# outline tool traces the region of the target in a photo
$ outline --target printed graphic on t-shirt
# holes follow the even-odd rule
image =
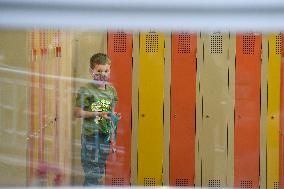
[[[97,101],[91,104],[91,109],[92,111],[96,111],[101,112],[101,111],[108,112],[111,110],[111,101],[107,99],[98,99]]]
[[[111,101],[108,99],[98,99],[97,101],[91,104],[91,109],[92,111],[101,112],[111,112]],[[97,116],[94,120],[96,124],[102,123],[103,119],[102,117]]]

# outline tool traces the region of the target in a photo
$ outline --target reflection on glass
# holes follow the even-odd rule
[[[27,31],[0,30],[0,186],[89,186],[98,185],[127,186],[132,185],[155,186],[159,185],[221,187],[262,188],[281,188],[281,181],[284,177],[283,146],[283,104],[281,83],[283,79],[283,37],[282,33],[186,32],[112,32],[88,32],[40,29]]]

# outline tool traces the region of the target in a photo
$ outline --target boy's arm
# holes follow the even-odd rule
[[[121,113],[119,113],[115,112],[115,107],[118,101],[118,98],[116,90],[112,85],[113,93],[113,97],[112,108],[112,112],[118,119],[119,120],[122,118]]]
[[[115,107],[118,101],[118,98],[116,90],[112,85],[113,95],[112,108],[112,112],[115,112]]]
[[[75,107],[74,110],[74,116],[78,118],[95,118],[97,116],[104,117],[108,118],[105,116],[108,116],[108,113],[106,112],[95,112],[85,111],[81,108],[79,107]]]

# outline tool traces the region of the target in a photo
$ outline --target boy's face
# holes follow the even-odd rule
[[[110,75],[110,66],[109,64],[103,65],[95,64],[95,66],[92,70],[90,67],[90,71],[92,76],[94,80],[101,81],[109,81]]]

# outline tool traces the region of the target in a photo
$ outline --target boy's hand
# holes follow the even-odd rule
[[[109,112],[99,112],[99,116],[106,119],[111,120],[111,116],[110,116]]]
[[[114,114],[118,117],[118,121],[119,120],[122,118],[121,113],[114,112]]]

